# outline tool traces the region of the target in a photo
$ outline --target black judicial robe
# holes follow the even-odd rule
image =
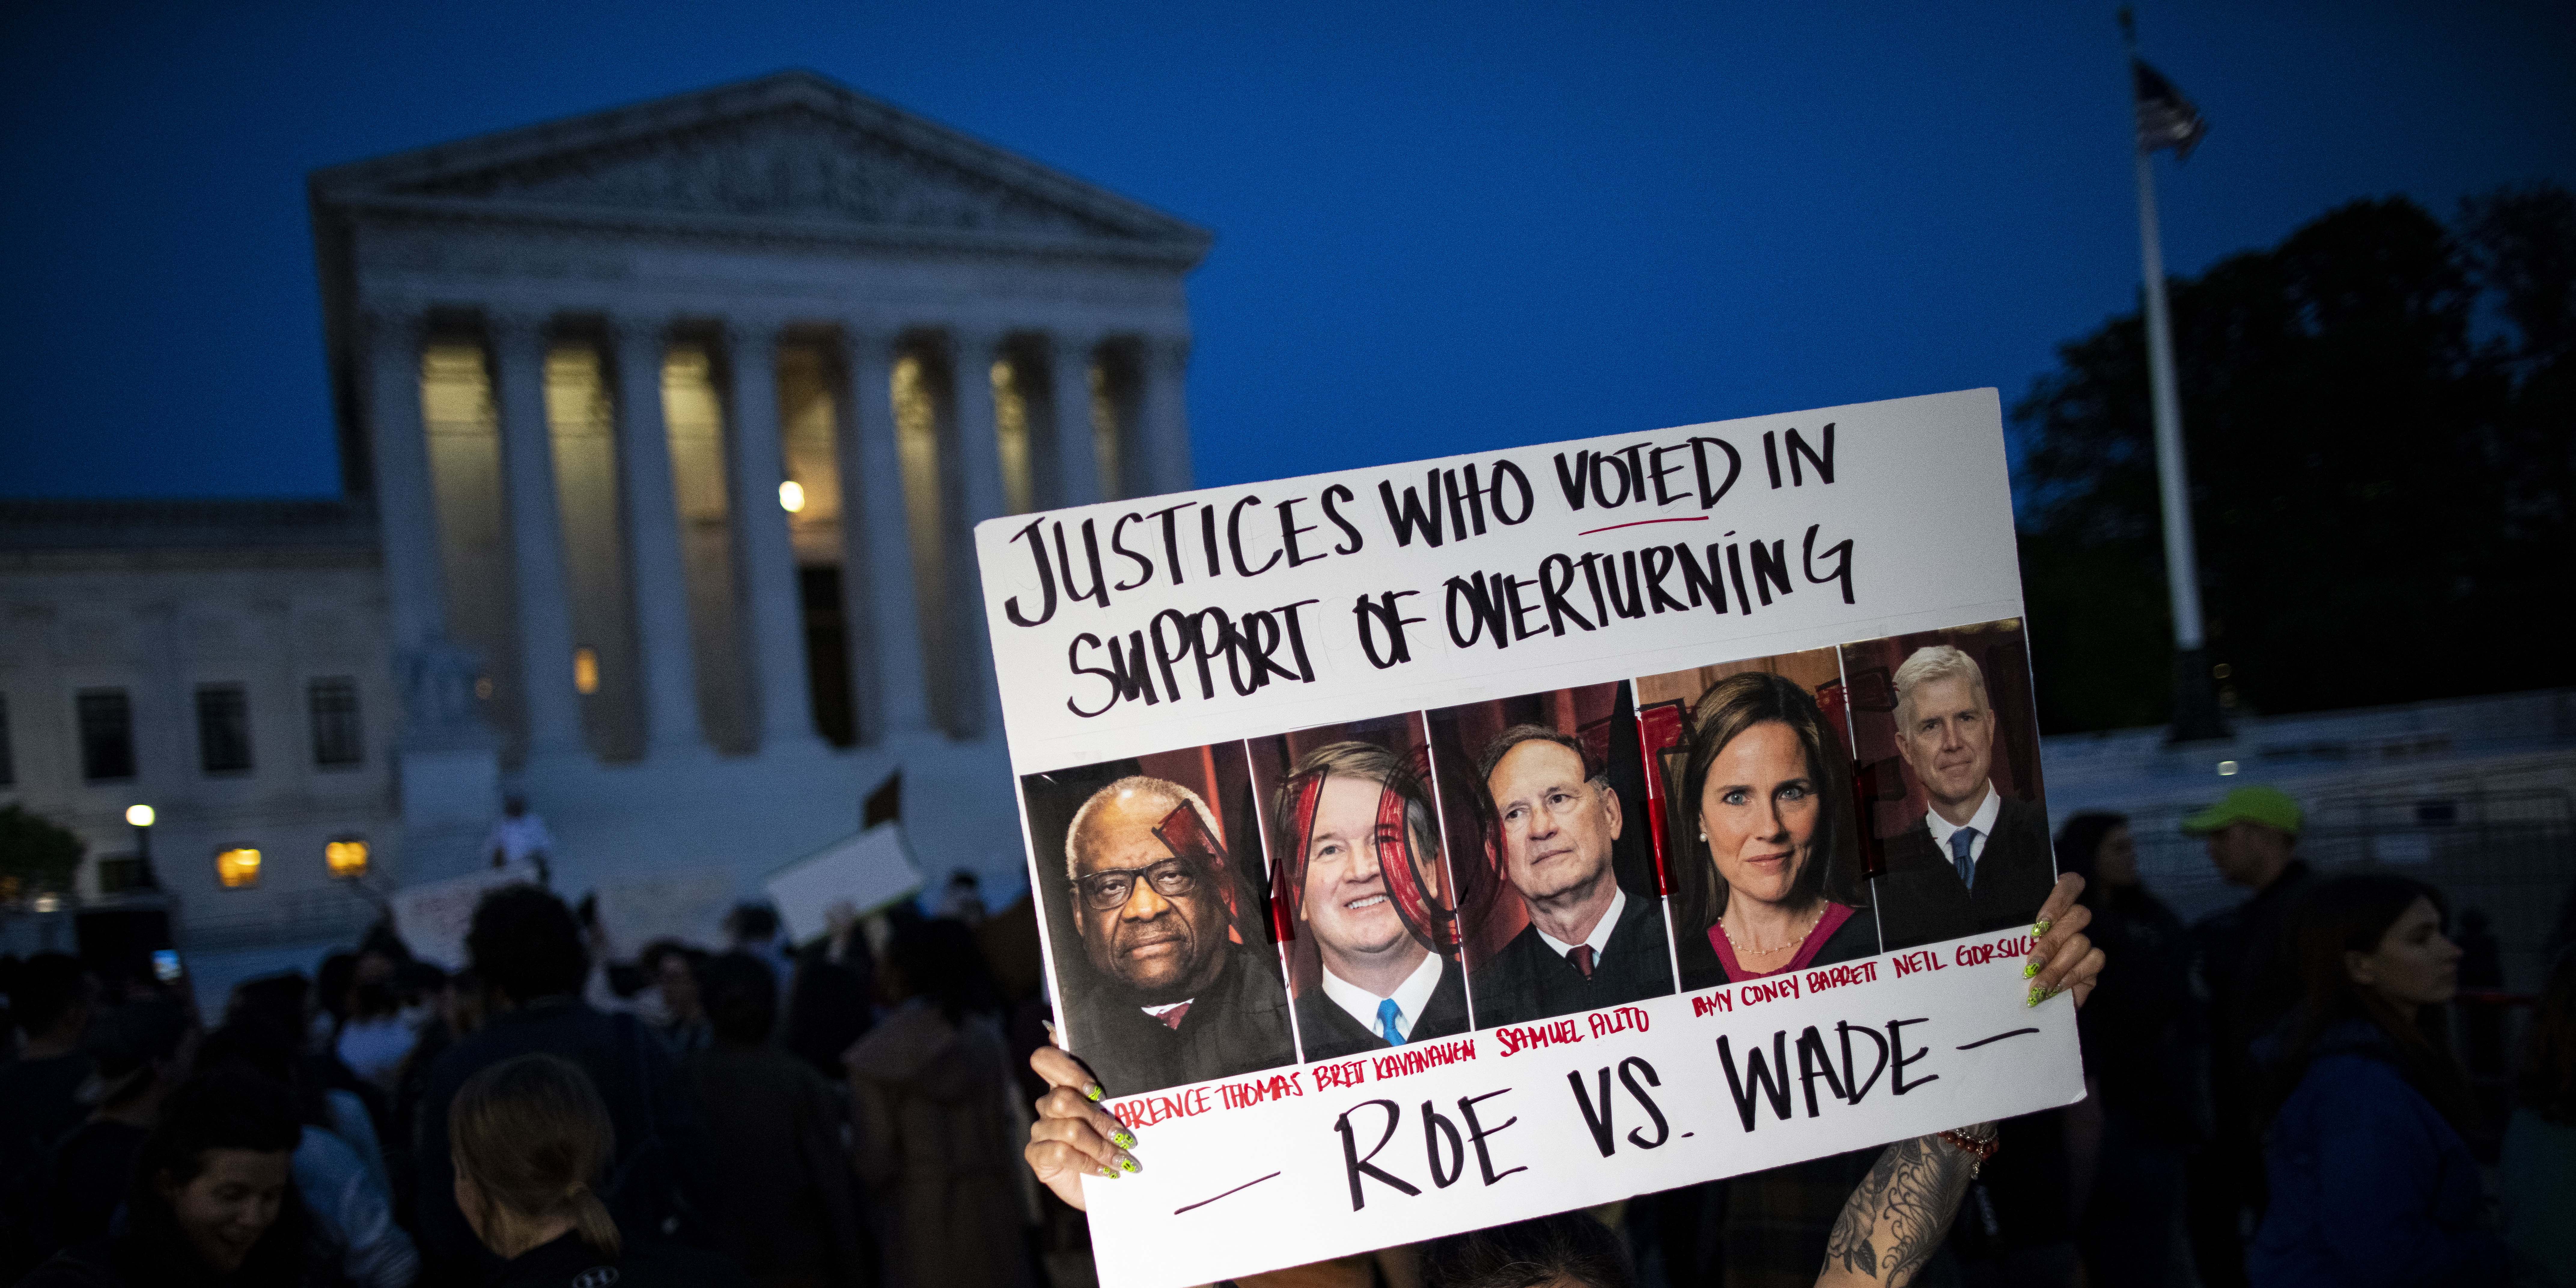
[[[1306,1061],[1334,1060],[1356,1054],[1391,1049],[1380,1034],[1367,1027],[1317,989],[1296,999],[1295,1008]],[[1408,1036],[1409,1043],[1465,1032],[1469,1023],[1464,973],[1454,960],[1444,960],[1438,981]]]
[[[1806,965],[1810,968],[1838,964],[1879,955],[1878,931],[1871,906],[1860,906],[1833,932]],[[1679,933],[1676,944],[1681,968],[1682,991],[1693,992],[1732,982],[1706,931]]]
[[[1476,1025],[1481,1028],[1520,1023],[1631,1002],[1675,992],[1671,957],[1660,900],[1630,893],[1592,977],[1585,978],[1568,959],[1549,948],[1534,925],[1527,926],[1469,978]]]
[[[1176,1030],[1142,1011],[1118,983],[1092,975],[1088,995],[1072,999],[1074,1053],[1090,1067],[1110,1097],[1127,1096],[1295,1063],[1286,992],[1277,975],[1270,950],[1229,943],[1226,948],[1227,962],[1214,982],[1200,992]]]
[[[1974,891],[1961,882],[1949,853],[1933,841],[1927,820],[1918,818],[1911,827],[1886,842],[1887,870],[1873,886],[1886,952],[2016,927],[2029,928],[2055,882],[2054,858],[2043,807],[2003,796],[1994,830],[1977,862]]]

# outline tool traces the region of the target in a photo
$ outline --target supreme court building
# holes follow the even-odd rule
[[[363,837],[374,885],[429,880],[474,869],[504,789],[522,791],[556,837],[555,886],[570,893],[634,872],[730,869],[748,894],[763,872],[857,830],[863,797],[899,770],[908,838],[930,873],[964,866],[1016,887],[1021,847],[973,572],[970,525],[995,515],[1188,488],[1186,277],[1211,244],[1200,228],[811,75],[786,74],[317,171],[309,187],[345,499],[335,502],[23,502],[0,505],[0,797],[77,828],[99,857],[134,848],[121,815],[134,802],[155,806],[154,870],[193,926],[223,941],[325,939],[369,914],[324,861],[328,842]],[[118,882],[93,859],[80,892],[109,895]],[[248,882],[215,857],[259,850]]]

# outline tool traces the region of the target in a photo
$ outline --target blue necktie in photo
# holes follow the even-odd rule
[[[1978,829],[1963,827],[1952,832],[1949,842],[1957,872],[1964,886],[1973,889],[1975,865],[1972,849],[1975,840],[1979,835]]]
[[[1400,1012],[1396,1003],[1391,999],[1382,999],[1377,1012],[1381,1034],[1390,1045],[1403,1045],[1405,1038],[1397,1023]]]

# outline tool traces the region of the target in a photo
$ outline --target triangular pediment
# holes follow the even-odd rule
[[[659,222],[775,223],[807,230],[838,225],[852,229],[1026,239],[1053,244],[1106,243],[1198,258],[1209,234],[1171,216],[805,72],[784,72],[758,80],[321,171],[312,178],[316,202],[327,205],[415,205],[451,211],[480,206],[492,213],[654,217]]]

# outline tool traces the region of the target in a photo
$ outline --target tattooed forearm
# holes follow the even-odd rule
[[[1943,1238],[1975,1172],[1968,1154],[1931,1136],[1892,1143],[1849,1199],[1831,1231],[1819,1285],[1865,1283],[1896,1286],[1909,1284]]]

